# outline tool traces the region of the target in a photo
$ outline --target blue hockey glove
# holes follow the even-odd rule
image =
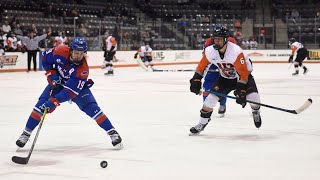
[[[61,79],[59,75],[58,75],[56,70],[49,70],[44,74],[47,76],[47,80],[50,85],[54,88],[60,85],[61,85]]]
[[[44,112],[46,108],[48,111],[48,113],[52,113],[56,108],[56,107],[60,105],[59,101],[55,98],[49,98],[49,100],[48,100],[43,104],[40,106],[40,108],[42,111],[43,112]]]
[[[243,109],[246,105],[246,85],[242,83],[239,83],[238,81],[236,89],[234,92],[235,97],[236,95],[236,103],[242,105],[242,107]]]

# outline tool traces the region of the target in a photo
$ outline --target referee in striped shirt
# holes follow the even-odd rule
[[[31,69],[31,59],[33,59],[33,66],[34,71],[37,71],[36,59],[38,47],[38,43],[42,40],[46,38],[47,36],[51,34],[51,32],[48,32],[48,34],[46,34],[39,36],[35,36],[34,32],[32,30],[29,35],[30,36],[25,36],[17,35],[17,39],[18,38],[26,45],[28,58],[28,68],[27,72],[29,72]]]

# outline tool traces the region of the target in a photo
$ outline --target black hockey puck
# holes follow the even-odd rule
[[[102,168],[106,168],[108,165],[107,161],[101,161],[100,165]]]

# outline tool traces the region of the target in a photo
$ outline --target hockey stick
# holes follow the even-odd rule
[[[294,63],[293,61],[288,68],[288,71]]]
[[[248,100],[246,100],[247,102],[258,105],[281,111],[282,111],[294,114],[298,114],[302,112],[309,107],[312,103],[312,99],[310,97],[303,105],[298,108],[294,110],[291,110],[278,107],[270,105],[265,104],[252,101]],[[206,92],[214,94],[218,96],[225,97],[233,99],[236,99],[236,97],[227,95],[212,91],[206,91]]]
[[[28,163],[32,153],[38,137],[40,131],[44,121],[46,115],[48,111],[48,109],[45,109],[45,110],[41,118],[37,132],[32,145],[27,157],[23,157],[15,156],[12,157],[12,161],[18,164],[26,164]],[[51,88],[50,93],[50,97],[51,95],[53,90]]]
[[[193,72],[196,70],[190,69],[153,69],[153,72],[192,72],[193,70]]]
[[[12,157],[12,161],[18,164],[27,164],[30,158],[34,148],[36,142],[40,131],[44,120],[47,113],[47,109],[46,109],[43,114],[41,118],[39,126],[35,137],[32,145],[30,151],[29,149],[29,153],[27,157],[23,157],[15,156]]]
[[[193,69],[153,69],[153,72],[194,72],[197,70]],[[219,69],[208,69],[210,70],[206,70],[209,72],[219,72]]]
[[[152,69],[151,69],[146,66],[145,65],[142,60],[138,58],[137,61],[137,62],[140,67],[146,71],[148,71],[152,72]]]

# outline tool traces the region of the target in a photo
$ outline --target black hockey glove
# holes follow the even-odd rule
[[[190,79],[190,91],[196,94],[197,95],[201,94],[200,93],[201,86],[201,82],[202,76],[200,74],[196,73],[195,73],[192,79]]]
[[[111,46],[110,51],[111,53],[115,48],[115,46]]]
[[[137,58],[138,53],[137,52],[134,56],[134,59],[138,59]]]
[[[109,57],[110,52],[106,50],[105,53],[105,57]]]
[[[246,105],[246,85],[242,83],[239,83],[238,81],[236,89],[234,92],[235,97],[236,95],[236,103],[242,105],[242,107],[243,109]]]
[[[290,55],[288,62],[291,63],[293,60],[293,55]]]

